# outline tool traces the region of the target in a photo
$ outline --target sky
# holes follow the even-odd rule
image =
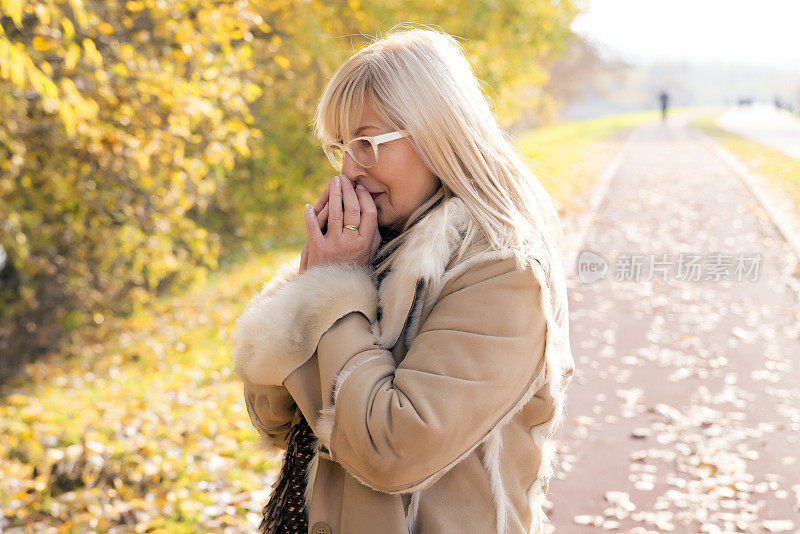
[[[749,65],[778,68],[800,73],[800,0],[583,0],[588,7],[573,21],[572,30],[599,45],[604,53],[636,63],[648,63],[660,59]]]

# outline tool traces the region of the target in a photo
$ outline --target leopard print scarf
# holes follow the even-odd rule
[[[259,532],[263,534],[278,534],[291,533],[306,534],[308,530],[308,511],[306,507],[304,496],[306,485],[306,471],[315,453],[314,447],[315,437],[305,418],[301,414],[298,422],[291,428],[287,438],[287,448],[281,470],[273,487],[273,492],[262,511],[262,520],[259,526]]]

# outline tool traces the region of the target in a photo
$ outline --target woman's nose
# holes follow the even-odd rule
[[[362,171],[362,167],[355,161],[349,153],[345,152],[342,167],[342,174],[346,177],[352,182],[355,182],[355,177],[359,175]]]

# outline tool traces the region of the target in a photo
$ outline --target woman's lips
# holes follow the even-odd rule
[[[370,193],[374,201],[377,197],[383,194],[382,192],[378,193]]]

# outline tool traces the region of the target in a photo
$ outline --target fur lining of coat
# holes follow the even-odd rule
[[[319,338],[336,320],[352,311],[360,311],[372,322],[377,317],[377,292],[367,269],[348,265],[320,265],[307,270],[293,283],[288,283],[291,272],[297,274],[298,262],[288,262],[267,282],[260,294],[248,303],[246,311],[240,316],[235,333],[236,346],[233,372],[241,379],[263,385],[281,385],[288,375],[313,355]],[[262,343],[265,338],[269,343]]]
[[[488,250],[469,257],[455,265],[451,265],[454,254],[462,242],[471,214],[458,197],[451,197],[416,223],[403,243],[388,273],[377,288],[368,267],[337,265],[315,266],[298,275],[299,257],[283,265],[251,300],[237,322],[233,335],[234,372],[241,380],[266,385],[282,385],[287,376],[312,356],[321,337],[338,319],[354,311],[364,313],[380,348],[391,350],[405,329],[404,343],[409,348],[419,330],[419,318],[434,305],[442,289],[448,281],[478,264],[515,255],[509,250]],[[407,513],[409,533],[413,533],[420,493],[466,457],[478,446],[482,446],[497,513],[497,533],[506,532],[507,498],[500,473],[501,429],[543,387],[548,387],[555,404],[553,415],[549,420],[531,428],[529,432],[542,453],[538,475],[527,496],[533,514],[529,533],[541,533],[547,518],[542,507],[556,460],[552,437],[563,417],[564,393],[573,373],[574,364],[569,342],[566,284],[561,264],[545,266],[539,257],[524,258],[541,284],[541,302],[546,321],[545,364],[541,373],[515,405],[480,442],[438,473],[412,487],[405,487],[395,493],[412,493]],[[336,376],[330,396],[313,427],[318,438],[315,456],[309,467],[306,499],[309,503],[319,453],[328,451],[335,425],[336,403],[340,389],[352,372],[369,359],[344,367]],[[422,292],[416,300],[418,281],[422,281]],[[352,473],[363,484],[372,487],[368,481]],[[378,306],[382,317],[377,321]]]

